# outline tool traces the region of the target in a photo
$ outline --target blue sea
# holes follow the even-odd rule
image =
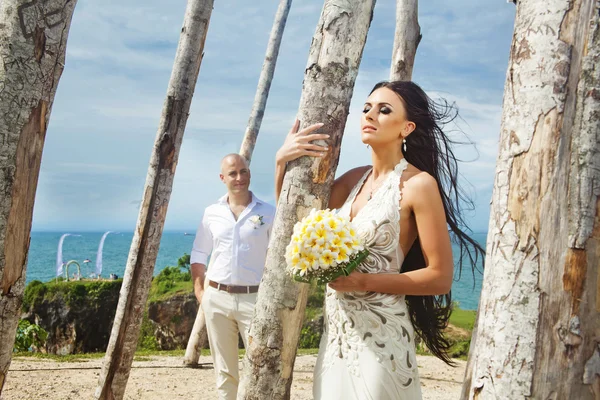
[[[26,276],[27,282],[34,280],[47,281],[55,278],[57,250],[59,240],[64,232],[32,232]],[[75,259],[81,266],[81,275],[87,278],[94,270],[98,245],[104,232],[68,232],[79,236],[69,236],[64,239],[63,246],[63,257],[64,263]],[[109,234],[105,240],[102,256],[103,260],[102,277],[108,277],[112,272],[122,278],[133,236],[132,232],[128,233]],[[158,256],[153,273],[158,274],[165,266],[176,266],[179,257],[186,253],[190,254],[194,238],[194,233],[176,232],[163,232]],[[470,270],[464,270],[461,278],[455,281],[452,288],[453,300],[457,301],[462,309],[472,310],[477,309],[481,289],[482,277],[481,272],[477,272],[473,275]],[[486,234],[474,234],[473,238],[485,247]],[[69,274],[75,273],[75,268],[69,268]],[[91,259],[90,263],[82,263],[86,259]],[[458,249],[453,249],[456,258]],[[479,271],[484,270],[479,265]]]

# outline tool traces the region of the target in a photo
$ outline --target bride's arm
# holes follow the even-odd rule
[[[287,163],[296,159],[302,156],[322,157],[326,155],[327,147],[311,143],[312,141],[328,139],[330,136],[326,134],[312,134],[312,132],[322,127],[322,123],[312,125],[298,132],[300,121],[296,120],[293,127],[288,134],[283,145],[276,154],[275,179],[275,199],[277,203],[278,201],[283,184]]]
[[[425,268],[400,274],[365,274],[354,272],[347,277],[339,278],[328,285],[334,289],[340,291],[367,291],[396,294],[415,295],[436,295],[448,293],[452,285],[453,271],[453,262],[451,246],[442,200],[434,178],[427,174],[420,174],[412,179],[410,191],[405,189],[403,195],[404,199],[402,203],[403,207],[409,207],[414,214],[417,230],[426,264]]]

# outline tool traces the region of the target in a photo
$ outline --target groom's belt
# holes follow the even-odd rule
[[[211,280],[209,280],[209,286],[210,286],[219,290],[225,291],[229,293],[239,294],[244,293],[244,294],[255,293],[258,291],[258,286],[241,286],[221,284]]]

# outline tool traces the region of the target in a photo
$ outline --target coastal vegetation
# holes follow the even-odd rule
[[[23,304],[23,314],[14,350],[20,354],[29,350],[53,352],[46,348],[47,332],[56,331],[52,323],[59,323],[56,318],[37,318],[38,325],[32,315],[35,309],[38,315],[44,314],[43,309],[62,307],[74,318],[89,318],[96,321],[100,318],[108,319],[111,326],[122,282],[121,278],[116,280],[87,280],[73,281],[55,280],[47,282],[31,281],[25,290]],[[177,266],[168,266],[161,270],[153,279],[147,303],[148,307],[156,306],[160,307],[164,303],[192,295],[189,255],[185,253],[178,261]],[[309,351],[319,348],[323,324],[323,306],[325,289],[324,285],[311,284],[301,335],[298,348]],[[463,310],[455,305],[446,334],[452,345],[451,354],[453,358],[466,359],[468,353],[476,312],[472,310]],[[149,319],[148,308],[145,313],[139,338],[137,357],[162,351],[157,335],[156,322]],[[174,315],[168,317],[174,325],[186,318],[194,320],[194,315]],[[73,345],[74,353],[94,353],[83,351],[89,347]],[[417,348],[419,354],[428,354],[427,349],[420,343]],[[78,325],[86,326],[93,325],[94,321],[77,321]],[[82,354],[69,354],[75,359],[80,359]],[[96,352],[105,350],[96,344]],[[110,330],[105,327],[107,341]],[[171,351],[181,351],[182,347]]]

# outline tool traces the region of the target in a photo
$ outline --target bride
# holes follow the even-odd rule
[[[441,128],[444,124],[453,120],[457,113],[446,104],[436,104],[412,81],[378,82],[365,103],[361,120],[361,140],[371,148],[372,165],[355,168],[336,179],[333,185],[328,207],[337,209],[352,220],[370,252],[368,258],[349,276],[339,278],[327,285],[325,303],[324,329],[314,374],[313,398],[329,400],[375,400],[422,399],[415,350],[415,340],[420,339],[432,353],[447,363],[453,363],[447,353],[450,345],[443,335],[451,311],[450,292],[453,276],[452,238],[469,257],[469,262],[474,266],[478,256],[483,255],[483,249],[464,232],[459,203],[465,199],[457,184],[457,163],[450,147],[451,141]],[[316,124],[299,131],[297,121],[276,156],[276,198],[280,195],[286,163],[302,156],[323,157],[328,148],[312,143],[316,140],[327,139],[329,135],[313,133],[323,124]]]

